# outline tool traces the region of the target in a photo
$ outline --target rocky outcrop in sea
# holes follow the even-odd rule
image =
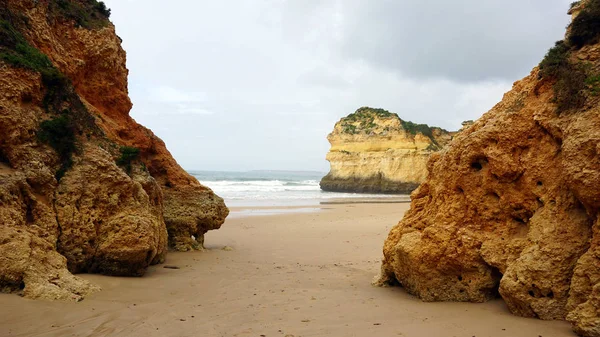
[[[331,145],[327,158],[331,167],[330,171],[320,182],[321,188],[326,191],[363,193],[394,193],[409,194],[425,180],[427,172],[426,164],[431,154],[441,149],[451,141],[453,133],[440,128],[414,123],[400,119],[398,115],[385,110],[363,107],[338,122],[327,138]]]

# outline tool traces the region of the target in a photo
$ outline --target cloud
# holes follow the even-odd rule
[[[362,59],[376,66],[395,72],[402,76],[417,78],[445,78],[462,82],[475,82],[489,80],[513,80],[525,74],[537,63],[555,40],[561,39],[569,19],[565,13],[568,6],[567,2],[558,0],[498,1],[465,0],[457,1],[436,0],[422,1],[365,1],[351,0],[345,11],[344,39],[342,48],[344,56],[351,59]]]

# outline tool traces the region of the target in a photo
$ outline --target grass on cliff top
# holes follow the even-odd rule
[[[102,1],[99,2],[95,0],[59,0],[55,1],[50,1],[49,10],[50,17],[54,18],[59,17],[75,22],[78,27],[82,27],[88,29],[97,29],[105,27],[108,23],[111,12]]]
[[[591,66],[571,57],[572,52],[584,46],[600,42],[600,0],[589,0],[581,11],[571,23],[569,33],[565,41],[558,41],[547,53],[539,65],[539,75],[540,79],[554,80],[553,90],[555,95],[554,99],[557,106],[557,113],[560,114],[567,111],[574,111],[584,107],[589,94],[596,95],[600,92],[600,83],[595,80],[598,76],[594,71]],[[572,4],[571,8],[580,3],[576,2]]]
[[[401,120],[397,114],[388,111],[384,109],[365,107],[361,107],[355,112],[344,118],[342,124],[342,129],[344,133],[351,134],[357,134],[361,132],[370,133],[377,125],[374,123],[375,117],[384,118],[388,118],[393,117],[399,119],[404,130],[413,135],[420,133],[432,140],[433,144],[437,147],[438,145],[433,135],[433,129],[439,129],[447,132],[446,130],[439,128],[431,127],[426,124],[418,124],[408,121]],[[354,124],[357,122],[361,122],[358,126]]]
[[[431,127],[430,127],[426,124],[418,124],[408,121],[406,121],[402,120],[402,126],[405,130],[413,135],[420,133],[428,137],[433,139],[433,131]]]
[[[569,44],[576,48],[580,48],[586,45],[594,44],[600,42],[600,0],[589,0],[579,14],[575,18],[571,24],[568,40]]]
[[[361,132],[361,130],[368,133],[377,126],[374,122],[375,117],[383,118],[387,118],[392,117],[399,118],[397,115],[386,110],[382,109],[366,107],[361,107],[354,112],[343,119],[342,125],[344,133],[352,134],[356,134]],[[360,122],[359,126],[354,125],[355,122]]]

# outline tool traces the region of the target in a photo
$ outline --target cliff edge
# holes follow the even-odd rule
[[[168,247],[179,250],[201,249],[204,232],[220,227],[228,213],[224,201],[184,171],[172,157],[161,140],[129,116],[132,105],[128,96],[125,52],[109,18],[110,12],[103,3],[92,0],[58,0],[54,1],[0,0],[0,290],[21,292],[26,297],[35,298],[79,300],[98,288],[72,274],[84,272],[136,276],[143,275],[149,265],[164,262]]]
[[[600,336],[600,130],[600,0],[574,3],[571,12],[574,16],[565,40],[557,43],[530,75],[517,82],[496,106],[472,125],[465,128],[445,150],[432,155],[428,163],[428,178],[412,195],[411,208],[400,222],[391,230],[383,248],[384,257],[379,284],[400,284],[409,292],[426,301],[463,301],[482,302],[501,295],[512,313],[520,316],[571,321],[575,331],[584,336]]]
[[[385,110],[363,107],[336,123],[333,131],[326,137],[332,146],[326,157],[331,167],[330,171],[320,182],[321,189],[327,191],[369,193],[411,193],[427,177],[426,163],[430,155],[444,147],[452,138],[452,134],[443,129],[401,120],[398,115]]]

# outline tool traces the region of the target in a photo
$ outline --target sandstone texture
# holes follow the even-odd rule
[[[202,249],[203,235],[209,230],[219,228],[229,213],[223,200],[188,174],[177,164],[160,139],[129,116],[132,105],[128,98],[126,56],[105,7],[94,0],[35,1],[31,0],[0,0],[0,290],[19,292],[31,298],[80,300],[98,288],[72,274],[85,272],[132,276],[142,276],[150,265],[164,262],[168,247],[179,250]]]
[[[453,134],[439,128],[403,121],[397,115],[384,110],[363,107],[338,122],[327,138],[331,145],[327,158],[330,163],[331,170],[320,182],[321,188],[326,191],[368,193],[411,193],[427,177],[426,163],[429,157],[450,142]]]
[[[575,331],[584,336],[600,336],[600,120],[599,78],[600,72],[600,46],[597,37],[579,45],[570,34],[565,41],[559,43],[530,75],[514,84],[512,90],[504,95],[503,100],[472,125],[466,125],[447,148],[432,155],[428,163],[428,178],[412,195],[411,208],[400,222],[390,232],[383,249],[384,257],[381,276],[377,283],[381,285],[401,285],[409,292],[426,301],[461,301],[482,302],[500,295],[515,315],[571,321]],[[598,0],[575,4],[600,11]],[[572,35],[581,28],[575,17],[569,31]]]

